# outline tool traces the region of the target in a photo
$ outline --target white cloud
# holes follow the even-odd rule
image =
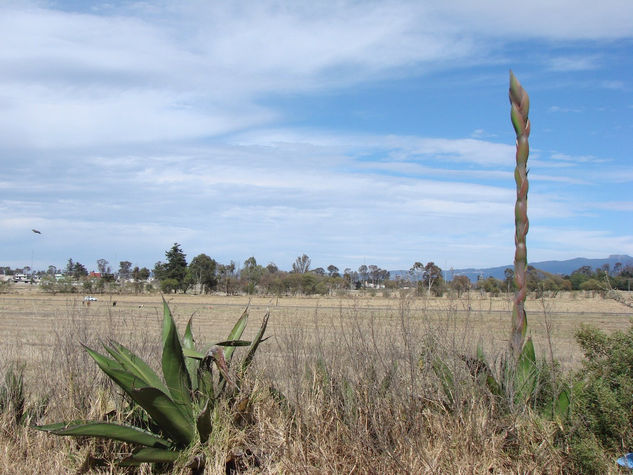
[[[547,61],[550,70],[555,71],[578,71],[593,70],[598,68],[600,61],[598,56],[594,55],[588,56],[566,56],[550,58]]]
[[[555,105],[548,107],[548,112],[557,113],[557,112],[566,113],[579,113],[583,112],[583,108],[576,108],[564,107]]]
[[[206,2],[140,4],[115,6],[99,5],[80,13],[11,4],[3,6],[0,20],[3,42],[0,48],[1,91],[0,103],[9,103],[1,128],[6,131],[2,138],[44,146],[74,146],[89,143],[144,141],[214,136],[275,119],[275,112],[257,105],[258,98],[270,93],[306,91],[349,85],[399,75],[404,68],[424,71],[455,64],[491,62],[490,52],[500,37],[566,39],[631,37],[631,3],[612,0],[578,8],[577,3],[566,0],[553,3],[537,1],[522,5],[520,15],[511,4],[499,1],[474,4],[470,2],[339,2],[335,7],[305,2],[238,2],[210,4]],[[558,58],[567,69],[590,66],[591,57]]]
[[[610,159],[601,158],[590,155],[571,155],[563,153],[556,152],[551,154],[550,158],[554,160],[559,161],[576,164],[588,164],[586,163],[598,164],[605,163],[611,161]]]

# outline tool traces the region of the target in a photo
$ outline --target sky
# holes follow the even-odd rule
[[[222,263],[256,257],[258,263],[288,269],[299,254],[308,254],[314,267],[375,265],[390,270],[409,269],[415,261],[433,261],[443,269],[511,265],[514,251],[515,135],[509,119],[508,76],[511,68],[530,96],[529,219],[528,260],[532,262],[633,253],[633,160],[633,1],[537,0],[519,4],[502,0],[353,1],[154,1],[150,2],[2,1],[0,8],[0,266],[46,268],[50,265],[64,267],[69,257],[95,270],[97,258],[107,259],[115,270],[123,259],[151,268],[176,241],[189,259],[203,252]]]

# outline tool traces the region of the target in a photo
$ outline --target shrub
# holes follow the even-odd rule
[[[585,357],[582,370],[577,373],[575,379],[573,415],[574,419],[574,436],[583,440],[585,445],[589,443],[586,439],[590,436],[595,437],[597,444],[614,454],[624,450],[629,451],[633,446],[633,372],[633,326],[626,332],[618,331],[610,335],[593,327],[583,326],[576,334],[576,339],[581,347]]]

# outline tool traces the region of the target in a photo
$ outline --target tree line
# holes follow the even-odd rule
[[[24,273],[38,276],[44,289],[53,292],[78,292],[77,284],[84,292],[132,291],[137,293],[158,288],[165,293],[185,292],[202,293],[221,292],[228,295],[240,293],[278,295],[296,295],[329,294],[350,289],[389,290],[414,288],[419,295],[440,296],[450,291],[460,296],[465,292],[476,290],[494,295],[516,291],[513,268],[505,268],[504,279],[480,276],[474,283],[466,276],[458,275],[446,282],[442,269],[433,262],[424,263],[416,261],[405,276],[391,277],[389,271],[374,265],[361,265],[356,271],[348,267],[341,271],[336,265],[312,268],[310,256],[303,254],[292,262],[290,271],[280,270],[274,262],[264,266],[258,263],[255,257],[250,257],[241,264],[232,261],[224,265],[202,252],[189,261],[180,244],[175,243],[165,253],[165,259],[155,263],[153,269],[135,266],[129,261],[120,261],[118,269],[114,271],[106,259],[97,260],[97,272],[88,272],[86,266],[70,258],[63,270],[50,265],[46,271],[31,272],[31,268],[14,269],[0,266],[0,273],[7,275]],[[611,268],[608,264],[596,269],[584,265],[568,275],[551,274],[529,266],[527,272],[528,289],[533,292],[582,290],[597,292],[613,289],[630,290],[633,280],[633,265],[617,263]]]
[[[339,290],[366,287],[377,288],[384,286],[389,279],[389,272],[374,265],[363,265],[356,271],[346,268],[342,273],[338,267],[332,264],[325,269],[321,267],[311,268],[311,258],[305,254],[298,256],[292,264],[290,271],[280,270],[276,264],[270,263],[265,266],[259,264],[254,256],[248,258],[240,265],[233,261],[227,264],[221,264],[206,254],[199,254],[188,263],[180,244],[175,244],[165,252],[165,260],[156,262],[152,272],[162,292],[189,292],[207,293],[219,291],[229,294],[245,293],[249,294],[262,293],[276,295],[301,294],[305,295],[320,294],[328,294]]]

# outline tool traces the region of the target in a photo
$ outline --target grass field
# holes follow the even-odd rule
[[[140,331],[150,335],[159,335],[162,315],[162,303],[159,295],[100,295],[98,301],[85,305],[82,295],[49,295],[35,291],[0,295],[0,332],[3,336],[0,349],[3,355],[17,350],[27,360],[50,348],[66,333],[88,324],[92,333],[115,336],[123,339]],[[243,309],[250,302],[253,318],[263,315],[267,308],[271,308],[269,335],[289,329],[303,328],[307,333],[317,325],[334,327],[354,321],[371,322],[377,326],[391,326],[398,318],[403,302],[398,296],[389,297],[356,295],[341,297],[292,297],[270,298],[237,296],[179,295],[165,296],[181,329],[193,314],[195,332],[201,342],[212,342],[224,338]],[[615,301],[580,293],[562,293],[554,297],[528,298],[526,305],[530,332],[535,340],[537,351],[549,351],[548,332],[555,358],[565,367],[576,366],[581,356],[574,341],[574,333],[581,324],[593,325],[608,331],[627,328],[633,313],[633,309]],[[443,329],[454,338],[476,343],[480,341],[487,347],[501,350],[507,342],[512,301],[507,297],[485,297],[472,293],[459,299],[443,298],[414,298],[407,301],[407,307],[412,323],[423,329],[428,326]]]
[[[228,460],[242,458],[233,473],[491,473],[565,472],[565,451],[554,447],[561,427],[531,416],[501,412],[488,394],[464,381],[452,410],[447,409],[441,386],[428,363],[438,356],[446,358],[457,376],[466,375],[455,354],[472,354],[480,342],[492,362],[507,349],[511,302],[506,296],[492,298],[473,293],[459,299],[368,296],[278,298],[175,295],[166,296],[181,333],[192,314],[196,341],[203,344],[223,340],[249,301],[251,322],[244,337],[252,337],[267,309],[271,311],[268,335],[256,357],[250,391],[253,402],[250,426],[243,427],[228,423],[207,449],[208,473],[224,472]],[[98,295],[98,301],[85,304],[82,295],[53,295],[27,291],[0,295],[0,369],[3,375],[11,362],[25,363],[26,390],[31,404],[44,396],[47,400],[46,410],[36,422],[97,418],[123,401],[117,390],[104,379],[79,343],[98,348],[100,339],[115,338],[154,364],[159,361],[162,303],[159,295]],[[608,331],[629,329],[633,309],[611,299],[571,293],[527,301],[529,327],[539,358],[559,361],[565,371],[579,367],[582,357],[573,335],[582,323]],[[0,473],[71,473],[89,468],[90,454],[101,451],[113,455],[111,444],[60,438],[14,425],[4,415],[0,437]],[[272,386],[284,394],[294,411],[285,413],[264,388]],[[395,368],[394,383],[382,390],[388,374]],[[115,467],[92,469],[95,473],[120,473]],[[148,466],[142,466],[139,473],[157,473]],[[189,473],[180,464],[172,473]]]

